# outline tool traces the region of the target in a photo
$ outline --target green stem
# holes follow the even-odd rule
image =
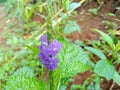
[[[59,90],[60,86],[60,82],[61,78],[60,76],[57,83],[57,89],[55,90]]]
[[[2,84],[0,79],[0,89],[1,90],[2,90],[2,85],[1,84]]]
[[[50,71],[49,74],[49,78],[50,90],[59,90],[60,86],[61,82],[60,84],[61,76],[59,76],[59,75],[55,77],[53,74],[54,74],[54,71]]]
[[[113,49],[112,54],[113,54],[112,57],[111,63],[112,61],[112,63],[116,60],[117,54]]]
[[[50,71],[49,74],[50,87],[50,90],[55,90],[55,83],[54,85],[55,81],[54,83],[53,71]]]

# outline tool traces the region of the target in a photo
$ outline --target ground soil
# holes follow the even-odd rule
[[[118,29],[116,28],[120,26],[120,19],[119,21],[115,20],[117,17],[111,17],[106,14],[111,13],[112,13],[113,9],[113,5],[112,5],[114,1],[115,0],[111,0],[107,2],[105,3],[107,4],[103,4],[103,5],[99,11],[97,15],[93,15],[88,13],[88,11],[89,9],[98,7],[98,3],[94,1],[90,2],[92,3],[86,4],[86,5],[79,8],[77,10],[78,16],[77,14],[76,20],[77,20],[79,25],[81,29],[81,33],[80,34],[76,32],[71,33],[68,37],[73,41],[77,40],[81,40],[85,42],[87,42],[89,40],[95,40],[99,38],[100,37],[98,33],[95,32],[91,29],[95,28],[99,29],[105,32],[107,32],[107,30],[105,28],[105,23],[103,23],[104,20],[108,20],[116,23],[116,26],[112,28],[116,29]],[[118,15],[119,17],[120,15],[120,14]]]
[[[98,7],[98,3],[94,1],[91,2],[91,3],[84,5],[86,6],[81,7],[76,10],[78,14],[76,18],[81,29],[81,33],[80,34],[76,32],[74,32],[67,36],[69,38],[73,41],[73,42],[77,40],[81,40],[86,43],[89,41],[87,40],[95,40],[99,38],[100,36],[100,35],[92,30],[92,28],[96,28],[102,30],[104,32],[108,32],[107,28],[106,30],[105,28],[105,24],[101,22],[105,21],[103,20],[108,20],[116,23],[116,26],[115,27],[111,27],[116,30],[117,30],[117,29],[120,25],[120,13],[118,14],[117,12],[117,17],[111,17],[106,14],[108,13],[112,13],[114,5],[112,4],[114,4],[114,0],[109,0],[111,1],[107,0],[109,1],[106,0],[105,4],[103,4],[97,15],[93,15],[88,13],[88,11],[91,7],[92,8]],[[82,85],[85,80],[90,77],[91,74],[90,71],[88,71],[84,73],[80,73],[72,79],[74,79],[74,81],[69,84],[67,88],[67,90],[70,90],[70,86],[73,84],[80,84]],[[110,81],[105,80],[107,79],[103,79],[101,82],[101,86],[102,90],[109,90],[111,86],[113,81],[112,80]],[[120,85],[119,87],[116,83],[112,90],[120,90]],[[117,18],[119,18],[119,20],[114,20]],[[75,0],[77,1],[79,0]]]
[[[92,28],[97,28],[105,32],[107,32],[107,30],[105,28],[105,24],[101,22],[104,20],[107,20],[115,22],[117,25],[117,26],[112,28],[117,29],[120,25],[120,13],[116,13],[117,17],[111,17],[106,14],[111,11],[112,13],[114,5],[113,7],[114,0],[108,0],[108,1],[106,0],[106,1],[102,6],[97,15],[92,15],[88,13],[88,11],[91,7],[92,8],[98,7],[99,4],[95,1],[93,1],[77,9],[76,10],[78,14],[75,19],[77,20],[77,22],[79,25],[81,29],[81,33],[80,34],[76,32],[70,33],[72,34],[67,35],[67,37],[71,39],[73,42],[77,40],[81,40],[86,43],[89,41],[87,40],[95,40],[99,38],[100,36],[99,34],[93,31],[92,32]],[[74,81],[69,84],[67,88],[67,90],[70,90],[71,85],[74,84],[80,84],[82,85],[85,80],[89,77],[91,76],[91,72],[89,71],[88,71],[84,73],[80,73],[74,77],[73,76]],[[101,82],[101,86],[102,90],[109,90],[110,87],[113,81],[108,81],[104,79]],[[3,23],[2,19],[3,19],[5,15],[0,15],[0,37],[4,29],[2,25],[3,25]],[[42,23],[44,22],[43,19],[39,18],[36,16],[36,19],[34,16],[34,20],[37,21],[41,22]],[[5,39],[1,37],[0,38],[0,45],[4,45],[5,43]],[[112,90],[120,90],[120,88],[116,83]],[[1,9],[0,8],[0,13],[1,11],[2,10],[4,14],[4,10]],[[48,80],[48,77],[44,78],[47,80]],[[116,18],[119,18],[119,20],[116,20]],[[78,1],[80,0],[76,0],[74,1]],[[47,71],[46,73],[48,73]]]

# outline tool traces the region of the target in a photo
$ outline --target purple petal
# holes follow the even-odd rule
[[[44,48],[45,50],[48,45],[47,35],[45,33],[41,38],[41,45],[39,47],[40,50],[43,51],[44,51]]]
[[[40,51],[42,52],[48,47],[46,45],[42,44],[39,46]]]
[[[60,44],[57,40],[53,40],[49,46],[48,46],[46,50],[45,49],[43,53],[45,54],[43,55],[49,55],[56,56],[56,53],[57,55],[62,47],[61,42]]]
[[[39,58],[40,58],[42,63],[44,64],[45,63],[47,58],[46,59],[45,54],[44,56],[42,52],[39,53]]]
[[[49,59],[48,58],[44,64],[44,67],[50,70],[53,70],[57,68],[58,66],[58,61],[55,57],[54,59],[50,58]]]
[[[39,47],[40,51],[39,56],[41,59],[41,61],[44,65],[44,67],[50,70],[53,70],[57,68],[58,66],[58,61],[56,57],[55,58],[56,54],[58,54],[60,50],[62,47],[61,42],[60,44],[57,40],[53,40],[49,46],[48,43],[47,36],[45,33],[41,38],[41,45]]]
[[[44,65],[44,67],[50,70],[53,70],[57,68],[58,66],[58,60],[54,57],[47,57],[44,55],[42,54],[44,53],[39,53],[39,57],[41,58],[41,61]]]
[[[43,44],[48,45],[47,35],[45,33],[41,38],[42,45]]]

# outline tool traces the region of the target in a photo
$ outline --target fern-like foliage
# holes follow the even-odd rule
[[[43,80],[41,83],[37,81],[36,77],[34,73],[34,70],[28,67],[24,67],[19,69],[11,76],[10,76],[8,80],[7,81],[6,85],[3,86],[3,90],[46,90],[45,83]]]
[[[78,45],[72,44],[67,41],[63,40],[62,42],[61,40],[62,46],[62,48],[60,52],[57,56],[57,57],[59,60],[59,65],[57,69],[53,71],[54,81],[56,86],[58,83],[62,84],[66,83],[66,82],[69,78],[74,76],[78,73],[80,72],[84,72],[88,70],[89,66],[88,68],[87,62],[89,61],[89,58],[86,52],[80,47]]]
[[[80,47],[78,45],[72,44],[66,41],[62,41],[62,49],[58,55],[59,62],[59,66],[57,70],[55,72],[60,74],[61,76],[61,77],[65,78],[66,77],[71,77],[75,75],[79,72],[86,72],[84,71],[88,70],[87,62],[89,59],[89,58],[86,52]]]
[[[6,2],[8,0],[0,0],[0,3]]]

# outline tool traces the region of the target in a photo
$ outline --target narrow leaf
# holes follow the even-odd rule
[[[39,53],[39,49],[36,47],[31,46],[27,45],[26,46],[27,48],[31,50],[34,54],[38,54]]]
[[[102,53],[103,52],[99,50],[91,47],[85,47],[85,49],[91,52],[96,55],[100,58],[102,59],[106,59],[106,56]]]
[[[120,42],[118,42],[115,48],[115,50],[117,53],[120,49]]]
[[[105,33],[97,29],[93,29],[96,31],[102,36],[103,40],[105,40],[110,46],[114,51],[114,46],[115,48],[114,43],[111,37]]]

